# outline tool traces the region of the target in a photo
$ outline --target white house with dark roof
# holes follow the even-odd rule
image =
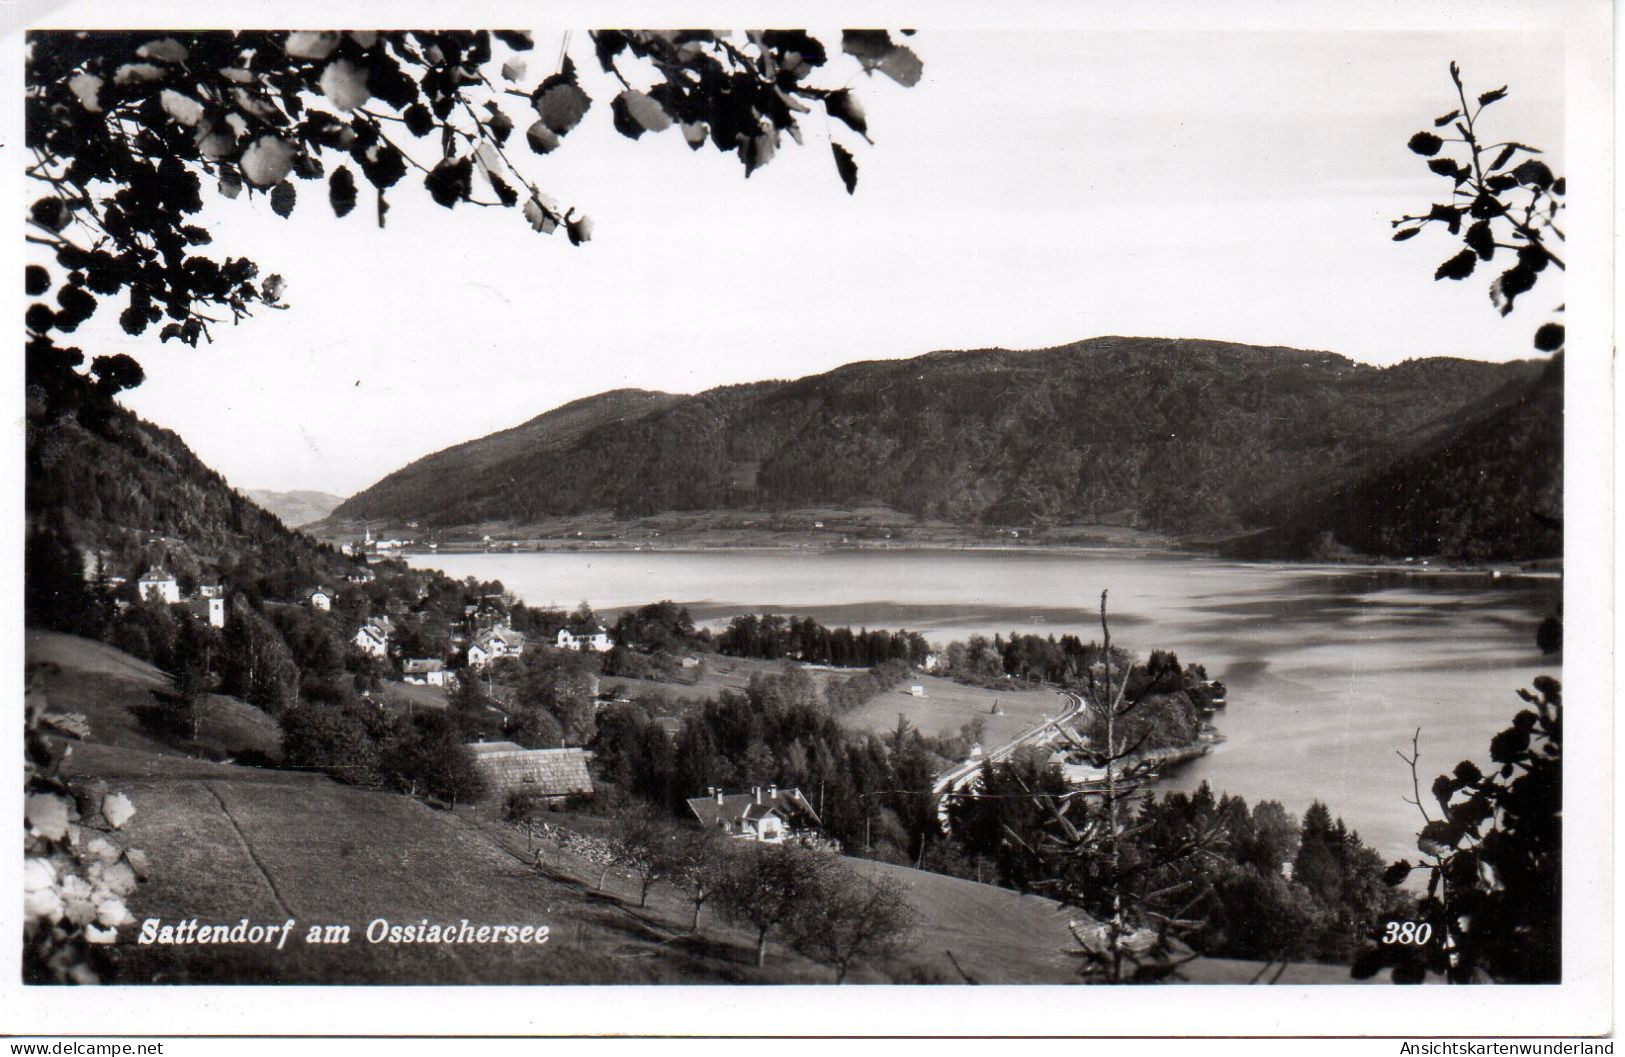
[[[702,826],[742,840],[778,843],[797,833],[820,826],[821,821],[798,788],[754,787],[749,793],[727,794],[714,787],[706,797],[688,799],[687,804]]]
[[[446,668],[443,660],[436,658],[419,658],[403,661],[403,672],[405,681],[410,684],[443,687],[449,685],[450,674]]]
[[[361,626],[357,631],[352,641],[355,646],[372,657],[386,657],[388,650],[388,642],[386,634],[374,624],[369,623]]]
[[[607,629],[601,624],[591,626],[583,625],[568,625],[559,629],[555,638],[555,643],[558,648],[592,652],[607,652],[613,648],[613,643]]]
[[[138,594],[143,600],[171,604],[181,601],[178,583],[174,576],[161,567],[155,567],[141,576],[138,582]]]
[[[523,655],[525,647],[525,635],[506,627],[496,627],[479,633],[468,646],[467,653],[468,666],[477,668],[503,657],[517,657]]]
[[[318,586],[305,593],[304,600],[313,608],[325,612],[330,611],[334,595],[324,587]]]

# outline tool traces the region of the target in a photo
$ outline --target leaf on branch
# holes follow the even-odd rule
[[[671,118],[657,101],[645,93],[633,90],[624,90],[612,102],[613,122],[617,130],[632,139],[637,139],[645,132],[660,132],[672,125]],[[747,170],[751,167],[747,160]]]
[[[777,145],[775,135],[767,130],[748,137],[742,134],[739,139],[739,153],[745,165],[745,174],[747,178],[755,171],[770,162],[775,155]]]
[[[49,273],[42,267],[38,265],[30,265],[25,270],[25,288],[28,295],[37,297],[45,293],[50,287]]]
[[[1516,297],[1534,287],[1537,277],[1536,270],[1521,262],[1497,278],[1490,287],[1490,298],[1504,317],[1513,310]],[[1492,759],[1494,742],[1492,740]]]
[[[337,32],[318,32],[296,31],[289,34],[284,46],[285,53],[291,58],[320,61],[328,58],[341,42]]]
[[[442,159],[426,177],[424,182],[435,202],[447,208],[453,208],[458,201],[470,198],[472,190],[472,161],[467,158],[454,159]]]
[[[1448,113],[1440,117],[1435,119],[1434,124],[1436,128],[1443,127],[1449,124],[1460,116],[1460,110],[1453,110]]]
[[[1455,256],[1443,263],[1437,270],[1435,274],[1435,280],[1447,278],[1455,280],[1465,279],[1473,273],[1478,258],[1472,250],[1463,250]]]
[[[254,141],[244,153],[240,163],[243,175],[252,183],[260,187],[269,187],[281,181],[292,171],[294,150],[288,143],[273,135],[263,135]]]
[[[1419,227],[1412,227],[1397,231],[1393,236],[1393,241],[1405,241],[1419,234],[1422,229]]]
[[[692,150],[698,150],[704,146],[709,134],[709,130],[705,122],[682,122],[681,130],[687,143]]]
[[[499,144],[505,144],[513,128],[513,121],[492,101],[487,101],[486,106],[490,116],[484,123],[487,129]]]
[[[1538,329],[1534,337],[1534,346],[1541,351],[1548,352],[1554,352],[1562,348],[1565,343],[1565,326],[1557,323],[1546,323]]]
[[[49,196],[37,200],[32,206],[30,212],[31,220],[40,226],[56,232],[62,231],[72,221],[72,213],[67,203],[60,198]]]
[[[1438,136],[1430,132],[1422,131],[1416,133],[1408,142],[1409,148],[1415,153],[1425,156],[1432,156],[1438,153],[1444,141]]]
[[[523,59],[515,58],[503,63],[501,67],[501,75],[508,80],[516,82],[524,79],[527,69],[527,64]]]
[[[554,214],[533,197],[527,201],[522,210],[522,215],[535,231],[545,234],[551,234],[557,227],[557,220]]]
[[[170,64],[184,63],[190,55],[188,49],[176,40],[169,38],[144,43],[135,51],[138,57]]]
[[[102,110],[99,100],[100,90],[104,83],[103,78],[92,74],[81,72],[70,78],[67,83],[68,87],[78,99],[82,107],[89,112],[99,114]]]
[[[858,166],[851,153],[838,143],[831,143],[837,169],[849,195],[854,193],[858,176]]]
[[[530,51],[534,46],[533,36],[530,31],[526,31],[507,29],[492,30],[492,35],[515,51]]]
[[[545,79],[531,96],[532,105],[542,123],[557,136],[564,136],[577,125],[590,107],[591,99],[578,85],[573,61],[566,57],[562,71]]]
[[[583,215],[572,217],[567,223],[567,234],[572,245],[578,245],[591,240],[593,224],[589,217]]]
[[[346,166],[341,166],[331,174],[329,181],[329,200],[335,216],[342,218],[350,213],[357,205],[357,186],[351,170]]]
[[[1492,172],[1499,169],[1508,162],[1517,149],[1517,145],[1509,143],[1497,154],[1488,170]]]
[[[1535,186],[1544,190],[1550,188],[1554,181],[1554,176],[1549,167],[1543,162],[1536,159],[1528,159],[1512,169],[1511,174],[1518,182],[1527,186]]]
[[[150,63],[131,63],[120,66],[114,76],[115,83],[121,85],[136,83],[148,83],[162,79],[165,75],[161,68]]]
[[[240,177],[235,170],[221,169],[220,176],[217,186],[220,193],[228,199],[235,199],[240,193],[243,185]]]
[[[323,94],[340,110],[347,113],[366,102],[371,95],[367,83],[367,71],[346,59],[338,59],[328,64],[320,79],[319,86]]]
[[[1478,103],[1480,107],[1489,105],[1505,97],[1508,93],[1508,86],[1502,86],[1501,88],[1484,93],[1478,96]]]
[[[1481,770],[1471,760],[1458,763],[1453,773],[1458,782],[1464,786],[1479,782],[1483,776]]]
[[[561,141],[546,125],[542,120],[536,120],[527,131],[527,140],[531,148],[535,153],[545,155],[558,147]]]
[[[1450,823],[1439,820],[1427,822],[1418,837],[1418,849],[1428,855],[1441,857],[1453,850],[1461,835]]]
[[[911,87],[919,81],[924,66],[915,54],[905,46],[893,44],[886,30],[848,29],[842,33],[842,51],[855,57],[867,73],[878,70],[905,87]]]
[[[829,115],[841,121],[868,140],[866,117],[860,101],[855,94],[848,90],[843,89],[831,93],[824,98],[825,108]]]
[[[407,129],[414,137],[420,138],[430,133],[434,129],[435,124],[433,116],[429,109],[421,103],[413,103],[402,112],[402,116]]]
[[[1459,208],[1437,203],[1432,203],[1427,219],[1445,221],[1451,234],[1458,234],[1460,230],[1461,218],[1463,211]]]
[[[1384,883],[1390,886],[1396,886],[1403,882],[1409,875],[1413,868],[1412,864],[1405,860],[1400,860],[1391,864],[1384,872],[1382,876]]]
[[[1461,169],[1453,159],[1445,158],[1435,158],[1428,163],[1428,167],[1434,174],[1452,178],[1459,184],[1466,178],[1467,173]]]
[[[1489,261],[1492,257],[1495,247],[1494,236],[1488,220],[1480,220],[1469,226],[1464,239],[1465,244],[1474,251],[1481,260]]]
[[[913,87],[921,78],[923,71],[923,63],[910,48],[901,45],[894,48],[890,54],[879,65],[878,69],[903,87]]]

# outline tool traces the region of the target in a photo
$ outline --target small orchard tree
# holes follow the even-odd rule
[[[900,951],[918,926],[919,916],[907,894],[907,886],[896,878],[884,877],[874,881],[861,877],[849,868],[836,864],[828,871],[817,894],[805,902],[793,925],[793,946],[802,953],[829,966],[835,971],[835,983],[842,983],[857,964],[893,957]]]
[[[673,850],[678,840],[678,832],[668,819],[646,804],[634,802],[615,817],[618,830],[616,850],[618,864],[634,877],[639,885],[639,907],[646,906],[649,891],[654,884],[671,876],[677,860]]]
[[[717,895],[725,883],[725,867],[730,849],[725,838],[710,829],[683,828],[666,848],[670,857],[667,866],[667,876],[688,898],[693,908],[690,931],[698,931],[702,908]]]
[[[768,938],[777,931],[788,931],[809,906],[824,896],[827,875],[834,861],[833,856],[791,846],[751,843],[729,857],[719,894],[720,909],[728,919],[754,930],[756,935],[755,965],[764,966]]]
[[[1409,139],[1410,150],[1428,159],[1428,169],[1451,183],[1446,201],[1432,203],[1427,212],[1393,219],[1394,241],[1410,240],[1431,225],[1442,225],[1451,236],[1459,237],[1464,247],[1437,268],[1434,279],[1463,280],[1473,275],[1481,262],[1510,261],[1490,283],[1489,298],[1502,315],[1511,313],[1519,296],[1532,290],[1549,265],[1564,271],[1565,263],[1557,251],[1566,236],[1557,222],[1565,206],[1566,180],[1541,159],[1542,150],[1514,140],[1495,141],[1480,128],[1486,109],[1508,96],[1507,86],[1483,92],[1470,102],[1457,62],[1449,66],[1457,106],[1433,120],[1434,131],[1419,131]],[[1533,340],[1539,350],[1555,352],[1564,347],[1564,326],[1551,321],[1538,329]]]

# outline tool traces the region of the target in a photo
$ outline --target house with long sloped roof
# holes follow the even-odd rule
[[[576,795],[590,795],[594,791],[585,752],[582,748],[526,749],[511,741],[475,742],[468,746],[474,755],[476,767],[486,779],[486,798],[500,803],[510,794],[520,792],[544,798],[560,798]]]

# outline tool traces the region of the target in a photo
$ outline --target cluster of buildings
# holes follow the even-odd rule
[[[214,628],[224,628],[226,613],[226,603],[222,586],[216,582],[200,583],[191,595],[183,597],[177,578],[161,567],[154,567],[140,577],[137,583],[137,595],[145,601],[185,608]]]

